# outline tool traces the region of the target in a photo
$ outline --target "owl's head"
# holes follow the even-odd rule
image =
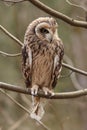
[[[28,31],[31,30],[29,31],[33,31],[33,32],[39,39],[50,42],[51,43],[54,39],[58,38],[57,29],[58,26],[56,20],[54,18],[46,17],[41,17],[37,19],[32,22],[29,26]]]

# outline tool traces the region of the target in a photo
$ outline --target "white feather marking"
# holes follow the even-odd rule
[[[29,62],[31,68],[32,65],[32,53],[30,47],[28,47],[29,51],[28,52]]]
[[[59,56],[57,54],[54,59],[54,71],[56,67],[59,63]]]

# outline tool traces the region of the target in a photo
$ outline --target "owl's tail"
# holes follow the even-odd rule
[[[41,120],[44,114],[44,108],[43,110],[44,104],[43,98],[42,100],[40,97],[36,97],[32,96],[32,102],[33,100],[32,109],[31,115],[30,113],[31,118],[38,120]]]

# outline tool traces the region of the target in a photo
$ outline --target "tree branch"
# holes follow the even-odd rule
[[[87,28],[87,22],[75,20],[74,19],[67,16],[49,7],[44,4],[38,0],[27,0],[29,1],[34,5],[45,12],[57,18],[58,18],[71,25],[74,26],[80,27]]]
[[[24,0],[25,1],[29,1],[34,5],[45,12],[57,18],[58,18],[71,25],[74,26],[80,27],[87,28],[87,22],[83,21],[74,20],[73,18],[68,17],[68,16],[61,13],[47,6],[38,0]],[[2,1],[6,2],[15,3],[23,2],[23,0],[2,0]]]
[[[85,18],[77,16],[79,18],[83,20],[87,21],[87,7],[83,6],[86,5],[85,1],[81,1],[85,4],[84,5],[80,5],[72,3],[68,0],[65,1],[68,3],[68,4],[77,8],[81,8],[84,12],[85,10]],[[80,1],[80,3],[81,3],[81,2]]]
[[[14,54],[10,54],[2,51],[0,51],[0,54],[4,56],[12,57],[16,57],[21,55],[21,53]]]
[[[26,1],[28,0],[0,0],[2,1],[10,3],[14,3],[14,4]]]
[[[86,13],[87,9],[84,7],[83,6],[72,3],[68,0],[66,0],[67,3],[72,6],[83,9]]]
[[[74,72],[81,74],[85,76],[87,76],[87,72],[76,68],[71,66],[72,65],[64,64],[66,63],[62,63],[62,66],[73,71]]]
[[[10,33],[2,26],[0,24],[0,30],[1,30],[8,36],[17,43],[21,46],[23,45],[23,43]]]
[[[46,95],[42,92],[43,91],[38,92],[38,94],[34,96],[39,96],[43,98],[52,99],[66,99],[75,98],[87,95],[87,89],[82,89],[84,90],[81,90],[70,92],[56,93],[52,96],[48,95],[50,94]],[[31,95],[31,91],[29,88],[29,90],[21,88],[21,87],[9,84],[1,82],[0,83],[0,88],[7,90],[16,92],[20,93],[27,94]]]

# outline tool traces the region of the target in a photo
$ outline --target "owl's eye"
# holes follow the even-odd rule
[[[50,32],[46,29],[44,28],[43,27],[42,29],[41,27],[40,32],[46,34]]]

